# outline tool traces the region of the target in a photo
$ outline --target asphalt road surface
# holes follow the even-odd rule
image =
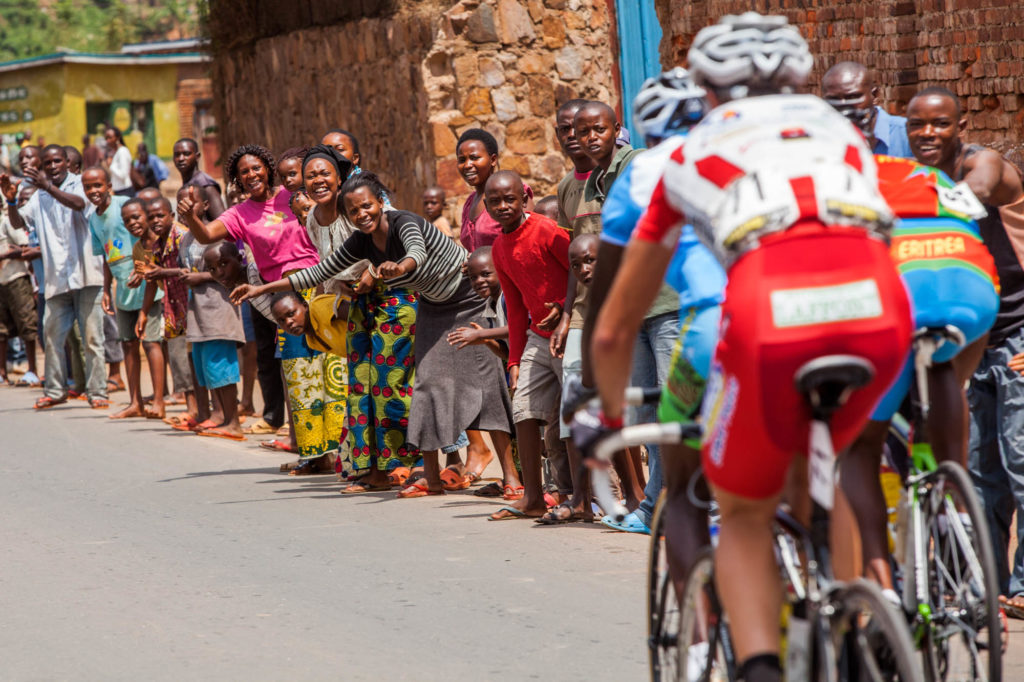
[[[2,387],[0,391],[0,556],[0,680],[506,680],[510,679],[643,680],[646,676],[644,591],[647,537],[608,532],[596,524],[544,528],[527,521],[489,522],[485,517],[501,504],[463,492],[416,500],[396,500],[392,492],[343,497],[333,476],[287,477],[276,469],[287,457],[257,448],[255,440],[235,443],[175,432],[159,422],[132,420],[115,423],[78,401],[40,413],[28,409],[38,391]],[[1005,680],[1024,679],[1024,628],[1015,620]]]

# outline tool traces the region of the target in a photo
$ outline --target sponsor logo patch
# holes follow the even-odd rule
[[[877,284],[872,278],[838,285],[772,291],[770,297],[773,323],[776,328],[786,328],[881,317],[883,309]]]

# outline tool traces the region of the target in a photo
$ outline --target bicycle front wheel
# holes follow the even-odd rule
[[[926,557],[917,559],[928,561],[929,621],[924,633],[923,652],[928,679],[937,682],[974,682],[980,680],[999,682],[1001,678],[1002,631],[998,609],[998,580],[994,554],[984,515],[969,476],[960,465],[944,461],[927,481],[930,489],[922,499]]]
[[[862,579],[846,583],[837,584],[821,614],[827,626],[818,629],[817,661],[835,661],[840,669],[836,671],[819,670],[818,679],[865,680],[884,682],[923,682],[924,678],[903,614],[883,596],[877,586]],[[831,647],[828,652],[823,647]]]
[[[666,495],[663,490],[656,506],[651,527],[651,539],[648,570],[648,644],[652,682],[675,682],[681,675],[678,647],[680,619],[680,611],[677,596],[670,577],[665,539],[665,513]]]

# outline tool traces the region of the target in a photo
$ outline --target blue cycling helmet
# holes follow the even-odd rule
[[[676,67],[655,78],[646,79],[633,102],[633,119],[640,132],[649,141],[659,141],[676,134],[684,133],[701,120],[710,108],[705,98],[706,93],[704,89],[694,83],[686,70],[680,67]]]

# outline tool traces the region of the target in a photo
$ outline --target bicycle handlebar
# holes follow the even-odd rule
[[[660,399],[663,390],[659,387],[652,388],[636,387],[630,387],[625,390],[623,404],[629,406],[647,405],[657,403]],[[567,422],[571,421],[572,416],[580,410],[590,407],[596,407],[599,403],[596,388],[587,388],[577,398],[565,404],[562,411],[562,419]]]
[[[656,444],[663,445],[680,443],[687,439],[699,437],[701,433],[701,427],[694,423],[673,423],[642,424],[626,427],[604,439],[595,446],[594,455],[595,459],[606,464],[610,462],[615,452],[640,444]],[[618,500],[612,491],[610,476],[607,468],[594,468],[592,476],[594,492],[601,507],[618,522],[622,521],[628,512],[624,505]]]

